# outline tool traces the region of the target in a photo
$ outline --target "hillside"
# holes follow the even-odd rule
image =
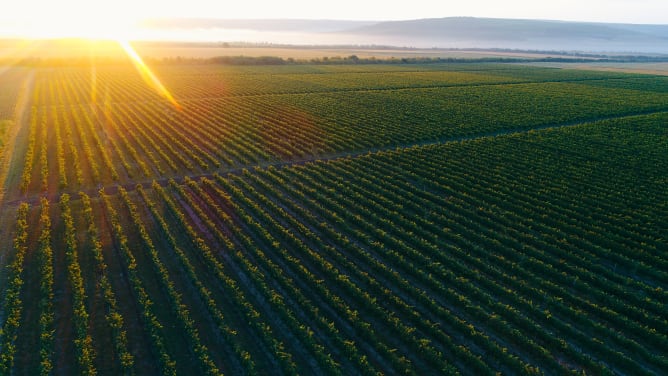
[[[608,51],[641,52],[668,52],[668,25],[640,25],[531,20],[456,17],[447,18],[424,19],[408,21],[383,22],[372,25],[363,26],[347,32],[367,38],[373,36],[389,41],[394,40],[398,42],[411,43],[424,47],[428,45],[443,47],[511,48],[520,49]]]
[[[422,48],[488,48],[601,52],[650,53],[668,53],[668,25],[643,25],[534,20],[453,17],[400,21],[374,22],[328,20],[302,20],[280,19],[253,20],[233,19],[158,19],[145,22],[143,26],[149,29],[166,31],[175,30],[197,32],[197,38],[209,40],[228,40],[233,37],[243,41],[298,44],[339,44],[404,46]]]

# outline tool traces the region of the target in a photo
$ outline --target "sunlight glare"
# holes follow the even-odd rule
[[[143,79],[161,95],[167,99],[178,110],[182,109],[176,101],[171,94],[160,81],[145,63],[130,44],[129,42],[120,39],[118,42],[130,58],[139,72]]]
[[[96,104],[97,88],[97,72],[96,68],[93,64],[91,67],[91,103]]]
[[[133,39],[137,31],[136,25],[138,21],[129,15],[123,14],[102,16],[98,14],[89,17],[75,13],[69,13],[56,16],[47,14],[43,15],[36,15],[30,20],[19,19],[15,20],[0,20],[0,31],[11,37],[41,39],[71,38],[116,40],[121,39]]]

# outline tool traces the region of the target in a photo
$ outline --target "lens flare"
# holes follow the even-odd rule
[[[121,46],[130,58],[144,80],[146,82],[152,87],[162,96],[166,98],[177,110],[181,109],[180,105],[176,101],[171,94],[160,81],[145,63],[130,44],[128,41],[118,41]]]
[[[91,102],[92,104],[96,104],[97,96],[97,71],[95,65],[91,65]]]

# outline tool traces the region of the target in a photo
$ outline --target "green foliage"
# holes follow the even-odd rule
[[[253,66],[160,66],[156,72],[180,106],[169,104],[126,67],[99,67],[95,74],[81,68],[38,70],[19,158],[18,187],[7,187],[9,197],[24,200],[11,223],[12,240],[1,244],[7,251],[0,342],[0,374],[11,373],[27,366],[44,374],[59,374],[59,348],[73,348],[75,364],[61,366],[85,374],[95,374],[103,364],[122,374],[189,371],[199,374],[567,374],[656,374],[668,368],[666,311],[668,268],[665,240],[668,169],[667,99],[664,79],[651,76],[544,69],[495,64],[356,65],[350,64]],[[18,364],[17,349],[33,341],[39,344],[33,365]],[[37,296],[36,324],[24,324],[24,296]],[[64,313],[71,324],[64,339],[53,338]],[[53,197],[61,197],[59,206],[48,207]],[[94,189],[100,189],[99,198],[86,195]],[[70,198],[72,188],[83,192]]]
[[[13,368],[16,351],[16,347],[15,343],[20,329],[20,320],[23,310],[23,303],[21,299],[21,289],[24,283],[23,275],[25,254],[27,249],[26,244],[28,236],[28,227],[27,218],[29,207],[28,203],[23,203],[18,207],[16,222],[16,228],[13,243],[13,247],[15,254],[13,262],[8,265],[8,286],[4,296],[3,309],[6,318],[0,329],[0,374],[9,374]]]
[[[4,120],[0,119],[0,150],[5,143],[6,133],[9,128],[10,130],[14,123],[12,120]]]
[[[70,198],[68,194],[63,194],[60,199],[61,215],[63,221],[65,225],[65,240],[66,248],[65,253],[67,264],[67,275],[73,294],[73,316],[75,337],[74,341],[77,352],[77,358],[78,364],[81,374],[86,375],[96,375],[97,372],[93,364],[93,360],[95,353],[92,347],[92,339],[88,332],[88,328],[89,314],[85,305],[86,299],[86,295],[77,254],[77,249],[76,230],[72,216],[70,206]]]
[[[38,270],[40,278],[39,323],[39,357],[40,361],[39,366],[39,371],[40,375],[49,375],[53,370],[54,338],[55,327],[54,326],[54,285],[53,252],[51,246],[51,220],[49,212],[49,201],[45,198],[41,198],[40,203],[40,213],[39,222],[41,229],[38,242]]]

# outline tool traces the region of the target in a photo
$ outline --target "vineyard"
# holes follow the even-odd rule
[[[84,375],[405,374],[598,374],[659,375],[668,367],[668,77],[488,64],[224,66],[192,64],[155,66],[155,72],[174,101],[147,84],[133,66],[0,68],[0,359],[0,375],[80,374]]]

